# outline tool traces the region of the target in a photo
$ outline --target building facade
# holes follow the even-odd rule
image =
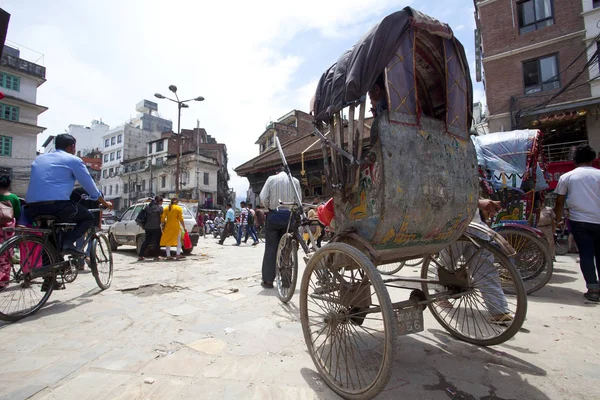
[[[45,67],[20,58],[20,51],[5,45],[0,62],[0,92],[4,93],[0,103],[0,173],[12,175],[12,189],[15,194],[25,197],[30,175],[30,167],[37,154],[37,135],[46,129],[38,125],[38,116],[48,108],[37,104],[37,89],[46,81],[45,77],[46,71]]]
[[[487,120],[490,133],[518,129],[540,129],[544,134],[544,152],[553,181],[551,187],[555,185],[565,165],[569,165],[573,149],[580,143],[589,143],[596,148],[600,148],[600,98],[592,93],[590,78],[590,50],[595,67],[593,73],[597,71],[597,39],[585,30],[582,0],[567,1],[553,0],[475,0],[476,10],[476,43],[481,43],[480,53],[484,72],[483,77],[489,114]]]
[[[77,142],[76,149],[78,156],[82,157],[93,152],[99,151],[103,146],[103,135],[111,128],[100,120],[92,120],[90,126],[86,126],[73,124],[69,125],[67,133],[75,138]],[[55,135],[50,135],[42,146],[45,153],[47,153],[55,150],[55,142],[54,144]]]

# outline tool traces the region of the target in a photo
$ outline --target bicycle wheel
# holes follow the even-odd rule
[[[393,263],[387,264],[377,265],[377,269],[381,274],[388,275],[392,275],[396,273],[401,270],[404,266],[406,262],[396,262],[398,263]]]
[[[381,277],[369,259],[357,249],[345,243],[331,243],[315,252],[308,262],[302,278],[300,297],[300,313],[303,332],[308,351],[320,375],[331,388],[342,397],[349,399],[359,399],[372,398],[384,388],[390,377],[395,352],[394,344],[397,333],[397,323],[389,295]]]
[[[297,281],[298,269],[298,248],[299,244],[292,233],[286,233],[281,238],[278,245],[276,263],[276,276],[275,281],[277,288],[277,296],[283,303],[287,303],[292,297],[295,291]]]
[[[109,288],[111,284],[113,275],[113,257],[108,238],[103,234],[98,234],[95,238],[92,239],[90,254],[90,267],[97,284],[101,290],[105,290]]]
[[[531,294],[543,288],[550,281],[553,271],[553,262],[547,242],[543,239],[524,229],[512,228],[504,228],[497,231],[501,236],[505,238],[514,249],[516,254],[512,257],[524,283],[527,294]]]
[[[53,246],[42,237],[31,235],[20,235],[9,239],[0,246],[0,264],[10,276],[8,281],[0,292],[0,320],[7,321],[16,321],[35,313],[45,304],[53,291],[56,280],[56,271],[51,271],[43,277],[30,273],[43,266],[49,266],[58,262],[59,257]]]
[[[428,300],[432,300],[428,307],[436,319],[449,333],[459,339],[476,345],[489,346],[505,342],[516,334],[524,322],[527,310],[527,297],[520,275],[510,260],[491,243],[480,239],[461,236],[458,241],[454,242],[436,255],[425,258],[422,270],[421,278],[439,280],[439,284],[422,283],[422,288]],[[507,288],[511,288],[515,296],[506,296]]]
[[[422,258],[418,258],[414,259],[405,261],[405,265],[408,266],[417,266],[423,263],[424,259]]]

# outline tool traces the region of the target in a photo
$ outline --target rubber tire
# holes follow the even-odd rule
[[[544,267],[540,273],[536,273],[533,277],[527,277],[523,279],[524,286],[528,295],[536,292],[544,287],[551,279],[553,272],[553,261],[549,251],[549,247],[545,239],[541,238],[526,230],[514,228],[501,228],[495,231],[507,240],[508,235],[519,235],[534,243],[534,244],[544,256]],[[538,277],[542,274],[546,274],[534,285],[528,285],[533,279]]]
[[[423,263],[424,259],[422,258],[418,258],[414,259],[405,261],[405,265],[408,266],[417,266]]]
[[[287,303],[293,297],[297,283],[298,273],[298,247],[299,245],[291,233],[286,233],[281,238],[278,245],[276,259],[276,271],[275,284],[277,289],[276,294],[279,299],[284,303]],[[280,255],[285,245],[294,247],[290,250],[293,261],[293,267],[290,287],[287,294],[282,294],[280,288],[280,283],[281,281],[279,273],[279,265]]]
[[[387,275],[392,275],[398,272],[405,266],[405,262],[396,262],[398,263],[383,264],[376,267],[378,271],[382,274]],[[385,266],[395,266],[395,268],[386,269]]]
[[[109,240],[111,251],[117,251],[119,245],[118,244],[114,238],[114,237],[111,233],[109,236]]]
[[[464,335],[452,329],[439,315],[436,308],[431,303],[427,306],[434,317],[451,335],[460,340],[480,346],[490,346],[500,344],[512,338],[521,328],[525,320],[527,312],[527,295],[518,271],[509,258],[491,243],[477,238],[470,238],[481,246],[492,253],[496,262],[500,262],[507,269],[516,288],[515,293],[517,297],[517,310],[513,318],[513,322],[509,328],[496,337],[489,339],[475,339]],[[429,256],[424,259],[421,275],[421,278],[428,279],[428,268],[431,260]],[[429,291],[426,283],[422,283],[422,290],[427,298],[429,296]],[[464,239],[469,240],[462,236],[459,240]]]
[[[109,244],[109,239],[103,234],[98,234],[97,237],[92,239],[91,247],[90,252],[90,268],[97,284],[100,289],[104,290],[108,289],[111,285],[113,276],[114,262],[112,251]],[[109,261],[109,273],[108,282],[103,282],[100,277],[98,271],[98,267],[96,255],[96,249],[98,245],[102,247],[105,247],[104,251],[108,253]]]
[[[36,235],[17,235],[4,242],[0,247],[0,255],[9,248],[10,248],[20,241],[27,242],[34,242],[43,246],[47,253],[52,264],[59,262],[59,256],[54,247],[43,238]],[[50,297],[54,289],[54,285],[56,281],[56,274],[54,274],[52,278],[48,289],[38,304],[34,307],[24,314],[12,315],[8,315],[0,312],[0,320],[10,322],[14,322],[34,314],[41,309]]]
[[[395,345],[397,334],[397,321],[389,294],[379,273],[368,258],[356,248],[345,243],[336,242],[327,244],[314,253],[308,262],[303,275],[300,290],[300,316],[305,342],[309,353],[317,370],[329,387],[345,399],[366,399],[374,397],[384,389],[390,378],[394,361]],[[332,251],[345,253],[361,266],[371,283],[380,302],[385,332],[385,340],[384,359],[378,376],[371,385],[361,392],[349,392],[335,385],[328,374],[323,370],[315,357],[308,324],[308,290],[311,274],[320,259]]]

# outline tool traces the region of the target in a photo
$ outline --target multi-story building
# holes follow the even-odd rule
[[[157,104],[144,99],[135,107],[139,114],[124,125],[106,131],[102,136],[101,148],[102,156],[102,168],[100,186],[106,199],[111,200],[116,210],[126,207],[121,200],[124,196],[124,183],[121,176],[122,164],[131,160],[135,160],[146,156],[147,143],[161,137],[161,131],[155,129],[172,129],[172,122],[156,115],[158,108]]]
[[[92,152],[97,151],[103,147],[103,140],[102,136],[110,129],[109,126],[101,121],[96,120],[92,120],[90,126],[77,125],[73,124],[69,125],[67,133],[75,137],[77,143],[76,147],[78,156],[82,157]],[[42,146],[44,148],[44,152],[47,153],[55,150],[55,142],[54,144],[55,135],[50,135]]]
[[[15,194],[25,197],[30,175],[30,167],[37,154],[37,135],[46,129],[38,125],[38,116],[48,108],[37,104],[37,88],[46,81],[45,77],[46,69],[42,66],[20,58],[20,51],[5,45],[0,62],[0,92],[4,94],[0,101],[0,173],[13,175],[12,189]]]
[[[159,195],[169,198],[176,194],[177,147],[179,143],[171,132],[166,132],[161,135],[161,138],[148,142],[146,156],[131,159],[123,162],[121,173],[124,191],[122,195],[126,204],[131,204],[138,200]],[[182,133],[180,160],[180,183],[179,196],[182,201],[192,203],[200,208],[209,209],[215,208],[218,189],[218,176],[221,166],[216,158],[202,154],[196,140],[197,135],[187,135]],[[189,133],[195,131],[185,131]]]
[[[590,73],[597,77],[597,35],[586,32],[584,18],[592,15],[595,1],[587,0],[583,1],[589,9],[582,16],[583,6],[582,0],[565,1],[553,0],[475,0],[476,12],[476,42],[482,45],[476,52],[482,55],[488,114],[489,131],[494,132],[528,128],[541,130],[544,134],[544,151],[552,177],[551,188],[555,185],[559,175],[574,167],[570,161],[573,148],[580,143],[589,142],[591,146],[600,149],[600,97],[593,93],[589,83]],[[590,51],[595,65],[591,70],[588,64]]]
[[[600,0],[582,0],[585,32],[585,42],[587,49],[587,57],[588,61],[591,65],[588,69],[592,97],[600,97],[600,63],[598,63],[598,53],[600,49]]]

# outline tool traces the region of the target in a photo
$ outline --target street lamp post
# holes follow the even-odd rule
[[[186,103],[192,101],[203,101],[204,97],[200,96],[190,99],[181,101],[177,94],[177,87],[174,85],[170,85],[169,90],[175,94],[176,99],[172,99],[165,96],[159,93],[154,94],[155,97],[161,99],[166,99],[171,101],[177,103],[178,107],[177,132],[175,135],[177,148],[176,155],[176,171],[175,175],[176,181],[176,195],[179,196],[180,182],[180,164],[181,142],[181,137],[180,139],[181,131],[180,123],[181,117],[181,109],[190,107]]]

